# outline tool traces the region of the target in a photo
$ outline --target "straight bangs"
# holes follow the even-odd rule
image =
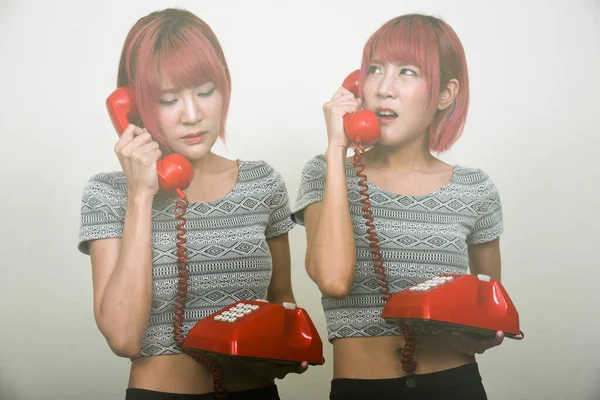
[[[368,72],[368,68],[373,62],[410,64],[419,68],[421,76],[424,76],[428,85],[430,102],[428,108],[428,113],[434,113],[436,108],[437,96],[440,86],[440,66],[437,35],[430,21],[419,16],[408,15],[389,21],[382,26],[373,34],[364,47],[360,79],[360,96],[363,97],[362,88]]]
[[[204,36],[199,35],[197,31],[189,29],[187,33],[184,29],[177,33],[172,33],[169,37],[165,37],[156,44],[156,49],[150,64],[153,74],[164,79],[176,88],[185,88],[196,87],[211,80],[222,91],[226,91],[226,81],[223,71],[223,67],[215,62],[218,58],[212,46]],[[154,81],[155,85],[153,90],[159,91],[159,81]]]

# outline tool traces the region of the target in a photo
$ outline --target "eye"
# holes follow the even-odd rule
[[[368,67],[368,74],[379,74],[381,73],[381,69],[377,66],[373,65]]]
[[[212,95],[216,89],[216,87],[214,87],[208,91],[198,93],[198,96],[201,97],[208,97]]]
[[[162,105],[167,106],[174,104],[178,100],[174,99],[172,100],[161,100],[158,102]]]
[[[402,68],[400,72],[400,75],[416,76],[418,75],[417,72],[411,69],[406,68]]]

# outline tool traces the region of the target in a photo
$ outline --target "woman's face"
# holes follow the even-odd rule
[[[221,120],[223,101],[223,95],[213,82],[209,81],[192,88],[174,88],[168,81],[162,80],[160,87],[160,95],[157,110],[157,121],[158,129],[164,139],[165,143],[172,152],[180,154],[191,161],[197,160],[207,155],[219,136],[221,129]]]
[[[381,129],[381,136],[380,143],[384,145],[395,146],[403,144],[425,135],[435,113],[428,112],[430,100],[428,85],[426,80],[421,74],[419,67],[401,63],[384,63],[374,60],[369,66],[363,88],[365,107],[375,112],[379,120]]]

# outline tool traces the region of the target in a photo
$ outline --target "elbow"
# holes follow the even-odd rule
[[[133,358],[137,356],[141,351],[141,342],[137,340],[133,340],[129,338],[123,337],[114,337],[112,338],[107,338],[107,342],[112,352],[116,355],[120,357],[129,358]]]
[[[114,325],[103,324],[97,317],[96,322],[101,333],[104,337],[109,347],[114,354],[120,357],[128,358],[132,358],[138,355],[141,351],[141,335],[134,334],[135,330],[130,327],[124,327],[121,329]]]
[[[350,293],[351,285],[340,281],[322,281],[318,283],[319,288],[321,293],[328,297],[339,299],[343,299]]]
[[[328,265],[321,265],[311,258],[307,257],[306,261],[307,271],[310,277],[317,285],[321,293],[328,297],[339,299],[346,297],[350,292],[352,284],[354,280],[354,262],[350,260],[338,268],[328,263]]]

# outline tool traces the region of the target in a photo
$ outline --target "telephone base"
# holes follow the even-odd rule
[[[247,300],[237,302],[220,310],[197,322],[188,333],[182,347],[193,352],[200,352],[272,362],[288,363],[293,364],[305,361],[312,365],[320,365],[324,364],[322,341],[315,326],[305,310],[291,303],[276,304],[270,303],[265,300]]]
[[[218,360],[224,358],[232,360],[243,360],[249,362],[261,362],[280,365],[285,366],[300,365],[303,361],[290,360],[274,359],[257,357],[234,355],[225,353],[220,353],[202,350],[196,350],[187,348],[188,351],[204,354],[217,359]],[[323,365],[325,360],[323,358],[323,362],[307,361],[308,365],[312,366],[316,366]]]
[[[400,319],[386,318],[387,323],[388,322],[400,324],[405,324],[409,326],[414,334],[421,335],[437,335],[444,332],[457,331],[468,334],[483,340],[495,337],[497,331],[470,326],[450,323],[446,322],[424,319]],[[522,332],[517,333],[503,332],[504,336],[511,339],[519,340],[523,338]]]

